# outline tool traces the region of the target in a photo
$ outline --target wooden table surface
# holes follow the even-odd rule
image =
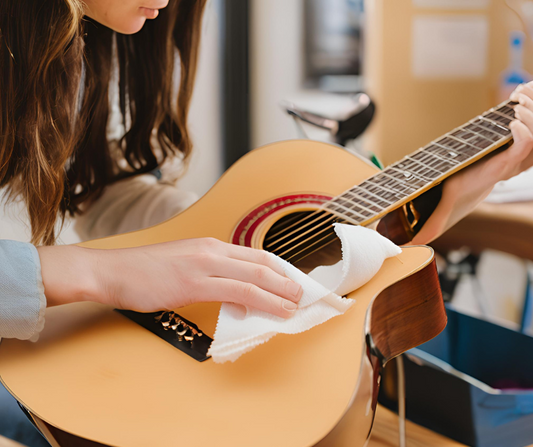
[[[398,416],[393,412],[383,407],[378,405],[374,426],[368,447],[395,447],[399,446],[398,435]],[[465,445],[452,440],[411,422],[407,421],[406,425],[407,447],[464,447]]]

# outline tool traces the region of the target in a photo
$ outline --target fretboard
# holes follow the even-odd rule
[[[366,225],[410,201],[456,172],[475,162],[489,153],[511,142],[512,137],[509,125],[514,118],[514,110],[515,102],[507,101],[446,134],[408,156],[389,166],[382,171],[327,202],[323,207],[344,219],[355,224]]]

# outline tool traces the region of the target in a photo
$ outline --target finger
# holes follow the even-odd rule
[[[527,146],[533,142],[533,134],[530,128],[524,124],[521,120],[515,120],[510,123],[510,128],[512,132],[514,142],[511,151],[514,146],[523,146],[523,145]]]
[[[205,301],[230,302],[243,305],[257,309],[282,318],[289,318],[293,316],[297,309],[297,304],[266,291],[250,283],[224,278],[208,278],[202,288],[200,300]]]
[[[526,95],[521,93],[519,93],[517,97],[517,101],[520,105],[529,109],[529,110],[533,110],[533,99],[532,99]]]
[[[491,168],[498,171],[499,175],[499,180],[505,180],[518,174],[528,167],[524,165],[525,160],[530,156],[533,148],[533,135],[530,129],[520,120],[514,120],[510,125],[513,135],[514,142],[512,146],[506,151],[489,160]]]
[[[264,290],[294,302],[299,302],[303,292],[301,285],[278,273],[264,265],[228,258],[224,258],[224,260],[213,266],[213,270],[211,276],[214,276],[231,279],[253,284]]]
[[[518,102],[519,98],[519,94],[523,94],[531,99],[533,99],[533,85],[530,83],[527,84],[522,84],[518,86],[512,94],[511,93],[510,99]]]
[[[514,111],[515,109],[515,118],[517,119],[526,125],[529,129],[533,129],[533,111],[524,106],[520,105],[515,106]],[[532,101],[533,103],[533,100],[529,100]],[[524,96],[526,95],[521,95]]]
[[[281,275],[285,276],[283,269],[276,260],[274,256],[265,251],[223,242],[214,238],[204,238],[190,239],[176,242],[182,244],[188,244],[187,252],[192,253],[202,252],[228,256],[232,258],[255,263],[265,265]],[[183,247],[180,247],[183,252]]]
[[[226,255],[234,259],[250,262],[266,266],[282,276],[286,276],[282,268],[273,255],[265,251],[231,244],[226,244],[225,251],[224,249]]]

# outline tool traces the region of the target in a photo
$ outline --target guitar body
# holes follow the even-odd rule
[[[0,375],[2,382],[32,416],[37,424],[58,445],[107,445],[132,447],[170,445],[233,447],[364,446],[370,432],[376,403],[380,365],[397,355],[432,338],[445,327],[446,318],[430,247],[406,247],[399,256],[388,259],[373,280],[348,296],[357,301],[348,312],[299,335],[279,335],[232,363],[215,364],[211,359],[200,363],[112,309],[89,302],[47,309],[45,329],[37,343],[3,339],[0,349]],[[84,243],[86,247],[105,249],[139,246],[186,238],[214,237],[227,242],[240,241],[260,249],[270,227],[286,214],[317,209],[318,198],[335,196],[375,174],[378,170],[339,147],[311,141],[292,141],[273,144],[251,152],[234,165],[202,199],[181,214],[153,228]],[[205,334],[213,336],[220,304],[198,304],[177,310],[181,316],[197,324]]]

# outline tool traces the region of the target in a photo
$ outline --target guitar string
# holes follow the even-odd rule
[[[324,210],[321,211],[316,218],[306,223],[305,225],[299,226],[294,230],[288,233],[282,237],[272,242],[267,243],[263,248],[268,249],[273,246],[276,246],[287,238],[296,233],[298,233],[306,229],[310,225],[317,222],[317,221],[326,218],[317,225],[316,225],[309,230],[315,229],[334,219],[335,217],[334,215],[330,215],[326,214]],[[275,247],[278,249],[283,247],[293,241],[293,239],[286,242],[279,247]]]
[[[297,229],[274,241],[271,240],[276,236],[283,233],[309,219],[319,214],[323,214],[325,210],[321,209],[313,212],[301,219],[291,220],[293,223],[287,227],[285,227],[273,235],[271,235],[265,239],[269,241],[265,248],[278,244],[293,234],[297,233],[303,229],[307,228],[310,224],[319,220],[324,216],[319,216],[309,222],[305,226],[297,228]],[[332,213],[328,219],[302,233],[298,234],[298,236],[286,242],[275,250],[271,251],[275,254],[282,248],[286,247],[289,244],[295,244],[289,249],[277,255],[282,256],[292,251],[299,246],[311,239],[314,237],[309,237],[303,241],[297,242],[304,236],[313,230],[315,230],[321,227],[327,222],[335,219],[336,216]],[[334,234],[334,230],[332,230],[330,226],[313,235],[321,234],[329,228],[329,233],[323,238],[313,243],[286,259],[289,260],[311,248],[329,236]],[[306,254],[304,257],[310,255],[333,241],[329,241],[324,245],[320,246],[311,252]],[[354,206],[358,206],[361,205],[345,197],[341,198]],[[339,196],[326,203],[334,202],[334,200],[342,196]],[[298,259],[299,260],[303,259],[303,257]],[[401,179],[395,179],[399,181]],[[488,140],[485,136],[484,138]],[[500,138],[504,139],[505,137]]]
[[[283,258],[283,256],[297,248],[308,241],[311,240],[320,235],[325,231],[331,231],[332,226],[328,226],[319,231],[317,231],[312,234],[308,237],[293,245],[288,249],[284,251],[280,252],[277,250],[280,253],[275,253],[275,251],[271,252]],[[300,239],[309,233],[307,231],[306,233],[302,235],[297,239]],[[280,247],[281,250],[284,247]]]
[[[282,233],[291,229],[292,228],[298,228],[307,220],[312,218],[318,214],[322,214],[326,211],[325,210],[321,208],[320,208],[312,212],[301,219],[294,222],[290,225],[281,229],[281,230],[273,234],[268,236],[265,240],[265,241],[270,240]],[[268,243],[269,247],[273,243]]]
[[[297,262],[325,247],[333,242],[337,239],[335,232],[332,229],[328,234],[319,240],[289,257],[285,260],[288,262]],[[314,247],[321,242],[328,238],[328,237],[332,237],[332,239],[327,241],[323,244],[319,246],[313,249],[313,246]],[[296,259],[292,259],[294,258],[303,253],[303,256]],[[314,250],[307,253],[304,253],[310,249]]]
[[[298,228],[287,235],[273,242],[269,242],[268,246],[271,247],[284,240],[291,235],[307,228],[307,230],[286,242],[270,252],[277,255],[288,261],[289,261],[301,254],[305,254],[292,262],[296,262],[306,257],[330,244],[334,239],[316,247],[310,253],[304,253],[308,250],[314,247],[329,236],[333,236],[336,235],[332,226],[327,227],[318,232],[314,232],[312,236],[302,240],[309,232],[319,229],[326,223],[339,217],[332,213],[331,213],[327,219],[312,227],[308,228],[311,223],[325,216],[320,216],[300,228]],[[327,232],[326,236],[319,240],[312,243],[296,253],[293,254],[287,258],[283,258],[283,256],[291,252],[298,247],[324,232],[325,230]],[[318,210],[300,220],[303,221],[309,217],[317,214],[326,212],[328,210]],[[357,206],[358,204],[352,200],[346,199],[346,202],[349,202]],[[284,251],[279,251],[286,247],[290,244],[290,247]]]
[[[299,222],[298,219],[301,218],[300,212],[296,212],[294,215],[290,216],[285,216],[285,219],[282,221],[278,221],[271,229],[271,231],[276,230],[276,232],[271,235],[269,235],[270,238],[274,237],[290,228],[289,225],[295,222]]]
[[[324,212],[328,210],[319,209],[300,219],[293,220],[292,223],[266,238],[264,248],[268,249],[280,243],[292,235],[300,232],[313,223],[325,217]],[[341,195],[326,203],[335,203],[336,199],[342,198],[342,200],[351,206],[342,206],[348,210],[356,212],[354,207],[361,207],[361,204],[343,195]],[[325,223],[335,219],[336,215],[332,214],[328,218],[317,225],[307,230],[306,233],[314,229],[320,228]],[[297,241],[301,237],[300,235],[295,238],[288,241],[280,247],[276,248],[273,253],[286,245]],[[286,232],[292,228],[294,228],[294,230],[275,240],[273,240],[275,237]],[[376,203],[370,203],[371,199],[366,199],[370,204],[370,206],[375,206],[384,209]],[[394,177],[394,180],[401,184],[402,180],[398,178]],[[345,194],[350,193],[350,189],[344,193]],[[308,221],[304,226],[303,223],[307,220]],[[371,180],[371,178],[366,180]]]

